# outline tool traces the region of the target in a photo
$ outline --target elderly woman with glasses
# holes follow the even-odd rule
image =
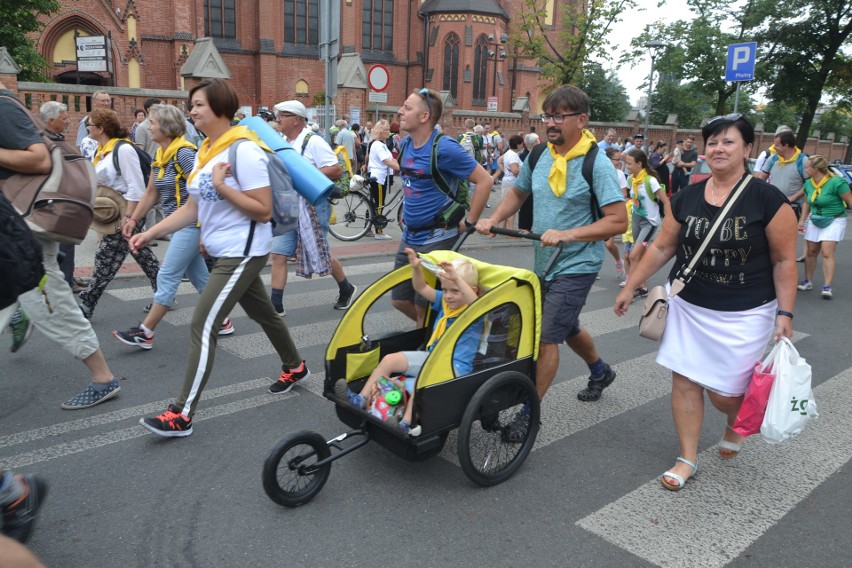
[[[797,273],[795,260],[796,218],[785,196],[778,189],[757,179],[748,179],[742,194],[727,213],[719,231],[707,234],[715,218],[749,173],[746,162],[755,139],[752,124],[737,114],[711,119],[702,130],[711,177],[681,190],[671,199],[671,214],[665,217],[661,234],[650,244],[638,266],[632,267],[625,289],[616,297],[614,311],[624,316],[633,297],[632,290],[676,257],[667,279],[672,282],[692,258],[704,238],[710,239],[706,254],[680,294],[670,300],[666,327],[656,361],[672,371],[672,412],[681,450],[674,467],[660,479],[665,489],[679,491],[698,469],[698,446],[704,415],[704,391],[713,405],[726,416],[727,426],[717,449],[722,460],[736,457],[744,439],[731,429],[755,366],[770,339],[791,338]]]

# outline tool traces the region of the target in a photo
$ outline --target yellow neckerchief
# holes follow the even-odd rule
[[[338,156],[338,159],[341,154],[344,156],[347,170],[350,176],[354,175],[353,174],[350,157],[349,156],[346,147],[341,145],[334,149],[334,153]]]
[[[434,325],[433,332],[427,344],[427,350],[430,350],[432,346],[444,333],[446,331],[448,320],[452,318],[455,318],[463,312],[467,308],[467,304],[463,305],[458,308],[451,310],[446,303],[446,299],[442,295],[442,315]]]
[[[98,149],[93,159],[93,165],[97,165],[101,159],[105,158],[108,154],[112,152],[119,141],[126,141],[132,143],[128,138],[112,138],[104,145],[98,145]]]
[[[789,159],[785,159],[778,153],[778,162],[783,166],[790,163],[794,163],[797,159],[801,153],[800,149],[796,147],[794,154]]]
[[[182,136],[172,140],[169,146],[164,151],[162,147],[158,148],[151,166],[159,168],[157,178],[158,180],[163,179],[166,167],[170,160],[175,159],[175,168],[176,172],[175,179],[175,196],[177,209],[181,206],[180,187],[180,179],[185,177],[183,170],[176,158],[177,151],[182,148],[191,148],[195,150],[197,147],[186,139]]]
[[[632,181],[632,189],[633,197],[630,197],[629,202],[636,209],[641,208],[639,197],[639,188],[642,187],[643,189],[646,177],[646,171],[643,167],[637,175],[629,177]]]
[[[553,159],[553,164],[549,173],[548,180],[551,189],[556,197],[560,197],[565,193],[567,186],[567,161],[586,154],[593,144],[597,143],[595,136],[588,130],[584,129],[581,134],[580,140],[563,156],[557,153],[553,144],[548,142],[548,148]]]
[[[768,149],[769,155],[776,154],[777,152],[777,151],[774,144],[772,144]]]
[[[819,182],[814,182],[813,178],[810,180],[814,188],[810,203],[813,204],[817,200],[821,193],[822,188],[826,183],[834,175],[830,172],[823,176],[823,179]]]
[[[243,126],[234,126],[228,130],[211,145],[210,138],[206,138],[199,149],[197,154],[198,164],[187,179],[187,186],[192,180],[207,163],[237,140],[242,139],[246,139],[254,142],[260,146],[265,152],[273,152],[254,132]]]

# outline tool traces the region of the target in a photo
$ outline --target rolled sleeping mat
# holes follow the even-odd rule
[[[239,124],[246,127],[257,135],[285,165],[292,179],[294,187],[298,193],[314,206],[321,203],[323,199],[327,199],[334,186],[332,181],[315,167],[295,149],[276,131],[258,116],[244,118]]]

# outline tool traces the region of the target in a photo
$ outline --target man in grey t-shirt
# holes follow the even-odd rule
[[[795,135],[790,131],[783,131],[775,136],[774,143],[776,155],[771,157],[763,164],[762,171],[756,173],[755,177],[766,180],[784,193],[790,202],[798,218],[800,214],[804,195],[804,183],[807,178],[804,168],[806,157],[796,146]]]

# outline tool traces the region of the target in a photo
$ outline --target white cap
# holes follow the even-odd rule
[[[305,106],[300,102],[296,100],[290,100],[288,101],[282,101],[274,106],[274,110],[277,112],[285,112],[307,119],[307,111]]]
[[[781,126],[778,126],[775,132],[776,136],[786,131],[792,132],[792,130],[789,126],[783,125],[779,125]]]

